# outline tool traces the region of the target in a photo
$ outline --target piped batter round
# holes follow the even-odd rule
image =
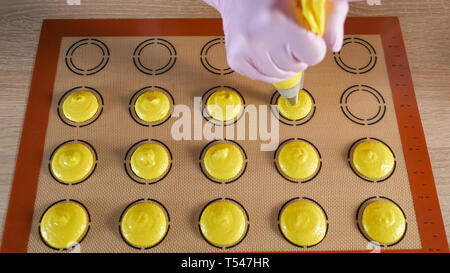
[[[150,202],[140,202],[128,208],[121,219],[120,230],[124,239],[133,246],[139,248],[146,248],[151,247],[159,243],[164,237],[168,230],[168,225],[167,218],[162,208],[157,204]]]
[[[169,99],[166,94],[160,91],[147,91],[138,97],[135,103],[135,111],[138,117],[142,120],[146,122],[155,122],[163,120],[169,113],[171,107]]]
[[[222,180],[228,180],[234,178],[239,174],[243,167],[244,163],[243,156],[239,148],[235,144],[227,143],[220,143],[209,147],[205,154],[203,158],[203,162],[206,170],[209,175],[215,179]]]
[[[94,166],[94,156],[92,152],[86,145],[79,143],[69,143],[60,147],[54,154],[51,161],[51,169],[52,173],[56,179],[61,182],[66,183],[72,183],[77,182],[85,178],[92,170]]]
[[[306,179],[310,177],[315,174],[319,166],[319,157],[314,147],[310,144],[304,141],[299,140],[295,140],[290,142],[283,146],[278,154],[278,165],[282,173],[287,176],[294,179]]]
[[[317,244],[322,241],[326,234],[327,228],[326,218],[324,213],[320,207],[313,203],[308,201],[301,200],[291,202],[282,210],[280,217],[279,224],[284,237],[292,243],[299,246],[312,246]]]
[[[361,221],[364,233],[371,239],[382,244],[393,244],[400,240],[405,232],[406,228],[406,221],[403,213],[397,205],[389,201],[383,201],[379,200],[371,203],[365,207]]]
[[[312,100],[308,93],[304,91],[300,91],[298,97],[298,103],[295,105],[290,105],[284,97],[280,96],[278,100],[278,108],[281,115],[285,118],[291,120],[299,120],[304,118],[311,112],[312,106]]]
[[[384,144],[378,141],[372,140],[368,140],[358,144],[353,151],[352,160],[352,164],[355,170],[360,174],[365,177],[372,179],[380,179],[385,177],[390,174],[393,170],[395,161],[394,157],[390,149]]]
[[[135,175],[141,178],[150,180],[158,178],[162,176],[168,169],[170,160],[168,152],[161,145],[154,143],[147,143],[139,146],[133,153],[130,160],[130,164],[131,168]]]
[[[228,201],[217,201],[210,204],[204,209],[200,218],[200,228],[203,235],[210,243],[222,247],[232,246],[240,241],[245,234],[247,227],[246,217],[243,210],[235,203]]]
[[[50,246],[57,249],[64,249],[72,247],[80,241],[86,233],[88,228],[89,220],[87,212],[80,204],[70,201],[58,203],[50,207],[44,214],[40,223],[40,233],[44,241]]]
[[[73,122],[81,123],[89,120],[94,117],[98,110],[99,104],[96,96],[88,91],[75,91],[66,97],[62,105],[63,115],[69,120]]]
[[[238,117],[241,112],[243,103],[241,98],[238,93],[232,90],[224,89],[226,90],[219,90],[213,93],[208,99],[206,103],[206,107],[208,112],[211,117],[217,120],[222,121],[227,121],[232,120]]]

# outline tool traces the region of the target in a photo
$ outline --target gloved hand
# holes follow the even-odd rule
[[[343,39],[343,26],[348,10],[348,1],[354,0],[328,0],[326,8],[326,19],[324,35],[320,37],[302,27],[299,23],[294,20],[294,13],[295,1],[291,0],[203,0],[208,4],[216,8],[222,16],[226,50],[228,63],[233,70],[252,79],[273,83],[281,82],[294,76],[308,67],[319,63],[325,57],[327,47],[335,52],[341,50]]]

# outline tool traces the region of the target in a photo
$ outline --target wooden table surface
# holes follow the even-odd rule
[[[124,18],[159,18],[194,17],[199,18],[220,17],[216,11],[199,0],[25,0],[0,0],[0,213],[0,234],[2,234],[15,165],[21,132],[42,20],[51,19]],[[450,91],[450,9],[446,0],[399,0],[393,1],[381,0],[381,6],[370,6],[365,1],[351,4],[349,16],[399,16],[420,112],[430,156],[448,239],[450,238]],[[71,2],[81,2],[81,5],[67,5]]]

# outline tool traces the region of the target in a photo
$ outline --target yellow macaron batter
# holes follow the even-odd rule
[[[99,104],[96,96],[88,91],[75,91],[66,97],[62,105],[63,115],[69,120],[73,122],[81,123],[89,120],[94,117],[98,110]]]
[[[301,80],[303,72],[298,72],[296,75],[288,79],[281,82],[275,83],[273,84],[276,88],[281,89],[289,89],[295,87]]]
[[[327,0],[297,0],[300,6],[299,10],[301,11],[301,16],[297,17],[300,19],[300,24],[305,28],[320,36],[323,36],[325,31],[325,27],[327,11]]]
[[[204,209],[200,218],[200,228],[203,235],[209,242],[215,245],[223,247],[231,246],[239,242],[243,237],[246,231],[247,227],[246,217],[242,209],[234,203],[229,201],[217,201],[210,204]]]
[[[227,180],[231,179],[235,177],[239,174],[242,169],[244,162],[242,153],[238,147],[234,144],[228,143],[220,143],[209,147],[205,154],[203,158],[203,163],[208,174],[215,179],[222,180]]]
[[[221,121],[228,121],[237,118],[243,108],[242,104],[243,104],[242,100],[238,93],[232,90],[225,89],[223,90],[219,90],[214,92],[208,99],[206,103],[206,108],[210,116],[215,119]]]
[[[150,202],[140,202],[127,209],[121,220],[120,229],[124,239],[133,246],[140,248],[146,248],[151,247],[159,243],[164,237],[168,230],[167,218],[162,208],[157,204]]]
[[[52,157],[51,162],[51,170],[55,178],[59,181],[65,183],[72,183],[77,182],[85,178],[92,170],[94,166],[94,156],[92,152],[86,145],[79,143],[69,143],[59,147]]]
[[[379,200],[371,203],[364,209],[362,216],[361,223],[365,234],[371,239],[382,244],[391,244],[395,243],[401,239],[406,229],[406,221],[403,213],[399,207],[390,201],[383,201]]]
[[[44,241],[53,248],[62,249],[70,248],[79,242],[83,237],[87,231],[89,223],[89,218],[87,212],[82,206],[75,202],[69,201],[63,201],[65,202],[60,202],[50,207],[44,214],[40,223],[40,233]]]
[[[278,155],[278,164],[280,168],[282,173],[291,178],[296,179],[305,179],[311,177],[317,170],[319,166],[319,157],[314,147],[310,144],[304,141],[299,140],[295,140],[288,143],[282,147]]]
[[[299,120],[306,117],[311,111],[312,107],[312,100],[308,93],[304,91],[300,91],[298,95],[298,103],[295,105],[290,105],[284,97],[280,96],[278,100],[278,108],[281,115],[287,119],[292,120]]]
[[[310,201],[298,200],[289,203],[283,210],[280,216],[279,222],[281,230],[286,239],[298,246],[310,246],[315,245],[322,241],[326,234],[327,228],[326,218],[324,213],[320,207]]]
[[[135,111],[138,117],[142,120],[146,122],[155,122],[163,120],[169,113],[171,107],[169,99],[166,94],[160,91],[147,91],[138,97],[135,103]]]
[[[139,146],[133,153],[130,160],[131,169],[138,177],[149,180],[158,178],[162,176],[168,169],[170,160],[168,152],[160,144],[152,143],[147,143]]]
[[[394,157],[390,149],[384,144],[378,141],[373,140],[370,140],[359,143],[353,151],[352,163],[356,171],[363,176],[372,179],[379,179],[385,177],[390,174],[393,170],[395,162]]]

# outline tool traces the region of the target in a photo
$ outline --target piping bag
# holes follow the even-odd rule
[[[325,19],[326,13],[325,6],[327,0],[297,0],[296,18],[300,25],[306,29],[311,31],[317,35],[323,36],[325,28]],[[280,94],[282,96],[285,98],[289,105],[298,105],[298,94],[303,88],[304,76],[304,72],[300,72],[291,78],[281,82],[273,84]]]

